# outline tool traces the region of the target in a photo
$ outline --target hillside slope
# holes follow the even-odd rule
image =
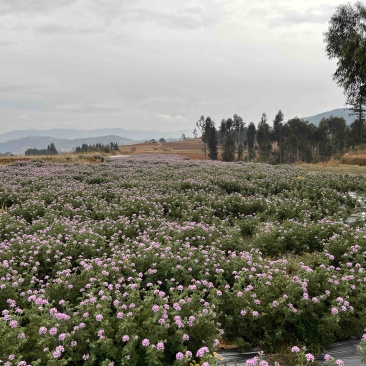
[[[311,116],[307,117],[303,117],[302,119],[317,126],[319,125],[320,121],[324,118],[328,118],[332,116],[337,117],[342,117],[347,121],[345,122],[349,125],[357,118],[353,115],[349,115],[353,112],[349,109],[345,108],[338,108],[340,109],[336,109]]]
[[[9,152],[15,154],[23,154],[29,148],[46,149],[49,144],[54,143],[56,147],[59,152],[68,152],[83,144],[93,145],[97,143],[108,144],[111,142],[118,143],[118,145],[124,145],[134,143],[135,141],[122,137],[113,135],[104,136],[87,138],[81,138],[72,140],[48,137],[40,136],[33,136],[22,138],[0,143],[0,153],[4,153]]]
[[[164,139],[173,138],[180,138],[184,132],[185,135],[191,135],[193,131],[184,130],[180,131],[164,132],[152,130],[148,131],[138,130],[127,130],[120,128],[108,128],[89,130],[79,130],[58,128],[56,129],[39,130],[35,129],[18,130],[0,134],[0,142],[5,142],[17,139],[25,138],[31,136],[38,136],[72,140],[76,139],[97,137],[113,135],[136,141],[143,141],[153,139],[166,138]]]

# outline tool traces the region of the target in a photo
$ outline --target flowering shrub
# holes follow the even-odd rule
[[[7,207],[0,214],[0,361],[8,365],[186,365],[192,364],[215,365],[219,359],[213,355],[222,336],[245,347],[262,347],[268,351],[275,351],[295,341],[306,345],[311,352],[316,352],[338,337],[360,336],[366,325],[366,230],[362,225],[352,226],[344,222],[356,203],[346,192],[353,191],[364,193],[366,185],[363,177],[340,175],[310,174],[291,167],[277,167],[255,164],[226,164],[218,162],[191,162],[175,157],[136,157],[117,162],[85,165],[42,164],[36,161],[0,167],[0,206]]]
[[[361,341],[358,347],[358,351],[362,354],[363,357],[362,360],[365,364],[366,362],[366,333],[364,334],[363,335]],[[366,329],[365,330],[366,332]]]

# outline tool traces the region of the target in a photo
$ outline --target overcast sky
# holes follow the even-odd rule
[[[218,125],[222,119],[238,114],[247,122],[258,122],[265,111],[271,122],[280,108],[287,118],[308,116],[344,106],[345,96],[332,79],[337,64],[325,57],[323,38],[331,16],[342,2],[331,0],[79,0],[0,0],[0,133],[18,129],[36,128],[43,129],[59,127],[85,129],[108,127],[119,127],[127,129],[155,129],[163,131],[193,129],[200,115],[211,116]]]

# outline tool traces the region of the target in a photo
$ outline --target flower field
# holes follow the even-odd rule
[[[334,340],[353,336],[362,337],[366,324],[366,229],[362,220],[348,223],[347,219],[358,203],[348,192],[356,192],[366,197],[366,178],[357,175],[312,173],[289,166],[274,166],[249,163],[191,162],[177,156],[133,156],[120,161],[95,165],[73,164],[47,164],[42,161],[18,162],[0,168],[0,287],[0,365],[114,365],[159,366],[217,365],[218,359],[213,355],[221,339],[234,342],[244,349],[257,347],[269,352],[306,346],[309,352],[317,353]]]

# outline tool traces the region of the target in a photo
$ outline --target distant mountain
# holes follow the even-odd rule
[[[345,108],[338,108],[340,109],[335,109],[330,111],[321,113],[313,116],[307,117],[303,117],[302,119],[317,126],[319,125],[320,121],[324,118],[328,118],[332,116],[337,117],[343,117],[348,125],[352,123],[356,118],[354,115],[349,115],[353,112],[349,109]]]
[[[186,130],[167,132],[163,132],[152,130],[148,131],[138,130],[127,130],[120,128],[111,128],[88,130],[79,130],[58,128],[56,129],[41,130],[33,129],[12,131],[4,134],[0,134],[0,143],[16,139],[19,139],[31,136],[39,136],[70,140],[84,138],[88,138],[114,135],[137,141],[144,141],[152,139],[158,139],[162,137],[166,139],[173,138],[180,138],[182,134],[191,135],[193,131]]]
[[[133,144],[135,141],[123,137],[112,135],[104,136],[85,138],[80,138],[72,140],[64,139],[42,136],[32,136],[15,139],[5,142],[0,142],[0,153],[10,152],[14,154],[23,154],[29,148],[46,149],[49,144],[54,143],[56,147],[59,152],[68,152],[85,143],[85,144],[92,145],[97,143],[108,144],[111,142],[117,143],[121,145]]]

